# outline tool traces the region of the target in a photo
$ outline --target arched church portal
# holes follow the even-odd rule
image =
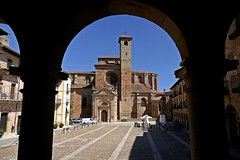
[[[107,111],[105,110],[104,109],[101,113],[101,121],[103,122],[107,122]]]

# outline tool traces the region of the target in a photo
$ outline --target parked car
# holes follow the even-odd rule
[[[81,123],[84,124],[96,124],[97,122],[92,118],[81,118]]]
[[[82,122],[81,118],[72,118],[70,121],[74,123],[82,123]]]

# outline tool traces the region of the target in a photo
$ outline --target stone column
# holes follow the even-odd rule
[[[37,70],[31,74],[23,74],[21,77],[24,83],[24,87],[22,91],[23,94],[22,111],[20,130],[19,142],[18,157],[19,160],[32,159],[41,159],[48,160],[52,159],[52,154],[53,132],[54,112],[56,89],[56,85],[58,81],[62,79],[66,80],[68,76],[64,73],[62,73],[55,69],[49,69],[48,71],[44,70]]]
[[[154,87],[155,85],[155,90],[156,90],[160,89],[158,87],[158,75],[155,75],[155,80]]]
[[[216,75],[209,78],[206,76],[210,74],[208,70],[199,70],[188,64],[191,62],[186,62],[187,64],[183,64],[184,67],[176,72],[178,76],[184,79],[186,84],[186,93],[188,98],[187,105],[189,116],[190,133],[191,149],[191,154],[192,160],[200,160],[217,157],[221,156],[223,159],[227,159],[229,155],[228,148],[226,126],[223,93],[221,92],[223,88],[223,84],[221,82],[221,76],[217,73],[213,73]]]
[[[96,120],[98,120],[97,110],[97,106],[95,106],[95,97],[92,97],[92,117]]]

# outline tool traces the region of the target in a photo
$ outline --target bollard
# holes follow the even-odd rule
[[[134,124],[134,127],[138,127],[138,123],[136,121]]]

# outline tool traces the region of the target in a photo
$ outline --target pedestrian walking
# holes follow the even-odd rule
[[[11,133],[14,133],[15,131],[15,126],[13,122],[11,125]]]
[[[150,117],[151,118],[153,117],[146,115],[142,116],[141,118],[143,121],[143,128],[146,132],[147,130],[151,125],[149,121]]]
[[[177,118],[175,121],[175,128],[178,129],[179,129],[180,125],[179,120]]]

